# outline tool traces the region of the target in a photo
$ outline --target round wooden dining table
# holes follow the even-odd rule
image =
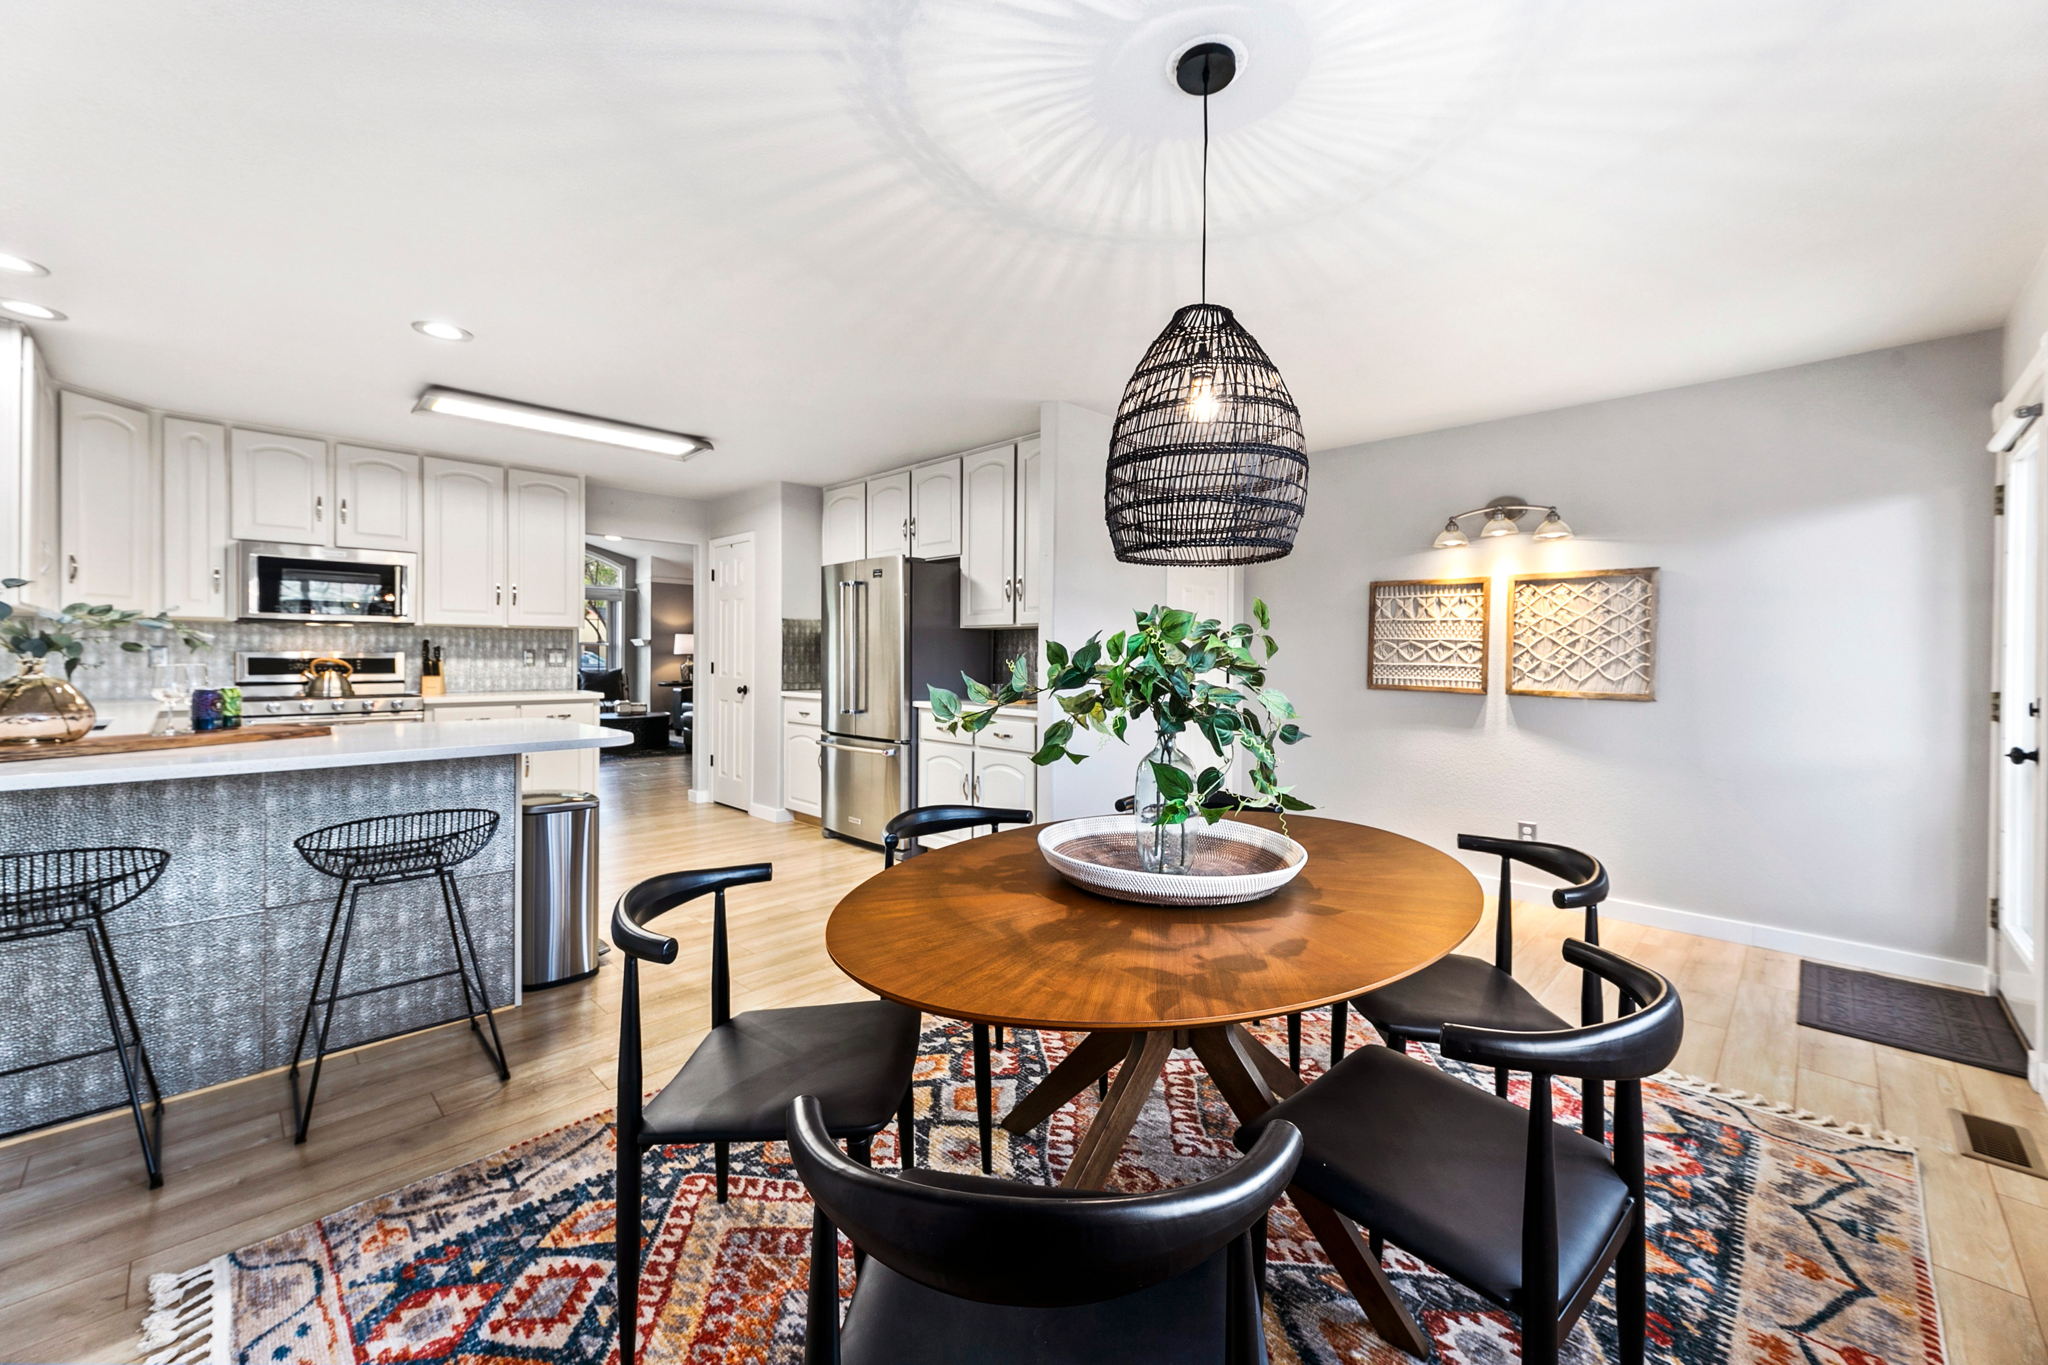
[[[1440,850],[1387,831],[1330,818],[1291,815],[1284,827],[1309,853],[1305,869],[1278,893],[1247,905],[1209,908],[1150,907],[1100,897],[1066,882],[1040,855],[1033,826],[929,850],[865,881],[840,900],[827,925],[827,948],[838,967],[869,990],[932,1014],[979,1023],[1084,1032],[1088,1035],[1001,1122],[1011,1132],[1026,1132],[1114,1069],[1114,1080],[1060,1184],[1093,1189],[1104,1182],[1175,1047],[1191,1049],[1242,1122],[1302,1088],[1292,1068],[1244,1028],[1251,1021],[1314,1009],[1385,985],[1444,957],[1478,925],[1482,892],[1470,870]],[[1351,1223],[1301,1190],[1289,1196],[1381,1335],[1412,1354],[1426,1354],[1425,1342]],[[1278,816],[1246,812],[1230,818],[1280,828]],[[989,1058],[979,1049],[976,1084],[989,1085]]]

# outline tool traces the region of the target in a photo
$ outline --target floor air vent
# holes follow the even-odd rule
[[[2012,1124],[1981,1115],[1951,1110],[1958,1146],[1963,1155],[2048,1180],[2048,1169],[2043,1168],[2039,1154],[2029,1132]]]

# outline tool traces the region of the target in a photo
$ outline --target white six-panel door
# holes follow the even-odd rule
[[[713,801],[746,810],[750,803],[752,731],[752,659],[754,650],[755,542],[751,532],[713,540],[710,544],[712,627],[710,663],[712,668],[711,791]]]
[[[33,584],[26,592],[27,600],[49,605],[82,602],[153,612],[160,609],[158,455],[146,411],[66,391],[60,405],[60,530],[64,569],[62,584]]]

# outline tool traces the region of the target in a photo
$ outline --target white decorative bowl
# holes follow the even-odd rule
[[[1139,862],[1137,818],[1128,814],[1087,817],[1044,826],[1037,836],[1042,855],[1065,879],[1097,895],[1144,904],[1179,906],[1218,906],[1244,903],[1269,895],[1295,878],[1307,862],[1307,850],[1286,835],[1251,824],[1223,820],[1212,825],[1194,824],[1191,830],[1193,872],[1182,875],[1145,871]]]

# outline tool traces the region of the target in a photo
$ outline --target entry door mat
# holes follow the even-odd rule
[[[613,1139],[607,1115],[596,1115],[218,1258],[182,1276],[155,1276],[143,1353],[154,1361],[306,1365],[408,1361],[455,1365],[616,1361]],[[1944,1360],[1914,1152],[1872,1132],[1827,1124],[1700,1083],[1666,1077],[1645,1086],[1649,1191],[1649,1360],[1657,1365],[1937,1365]],[[811,1207],[783,1144],[734,1147],[731,1203],[716,1205],[709,1148],[667,1147],[647,1157],[640,1357],[651,1365],[800,1365]],[[1414,1365],[1374,1334],[1284,1199],[1271,1220],[1266,1335],[1274,1365]],[[1110,1178],[1113,1187],[1133,1192],[1192,1182],[1236,1160],[1233,1117],[1191,1055],[1175,1054]],[[1520,1345],[1512,1317],[1392,1247],[1387,1269],[1442,1365],[1513,1365]],[[978,1169],[969,1033],[961,1025],[932,1024],[915,1074],[918,1164],[966,1172]],[[1027,1137],[996,1132],[997,1173],[1047,1183],[1063,1173],[1096,1102],[1091,1090]],[[995,1055],[998,1113],[1063,1057],[1079,1036],[1021,1030]],[[1615,1343],[1611,1280],[1563,1346],[1572,1365],[1612,1362]],[[876,1140],[875,1165],[887,1170],[898,1160],[893,1126]],[[1326,1055],[1326,1014],[1305,1019],[1314,1056]],[[1560,1085],[1558,1121],[1577,1123],[1577,1099]],[[850,1247],[841,1239],[843,1292],[852,1291]]]
[[[2026,1076],[2027,1051],[2003,1005],[1996,997],[1802,960],[1798,1020],[1801,1025],[2019,1077]]]

